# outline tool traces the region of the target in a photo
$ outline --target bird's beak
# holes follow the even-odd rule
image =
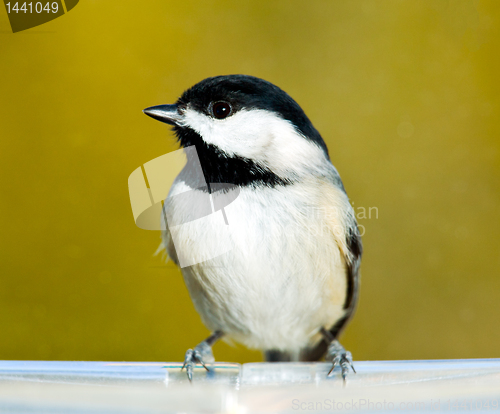
[[[182,119],[182,115],[178,111],[178,107],[175,103],[170,105],[161,105],[149,107],[143,110],[145,114],[159,121],[172,125],[180,125]]]

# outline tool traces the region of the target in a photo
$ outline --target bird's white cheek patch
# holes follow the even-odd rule
[[[256,159],[263,159],[266,151],[270,150],[270,146],[277,136],[291,135],[295,133],[293,126],[287,121],[266,110],[240,110],[233,115],[225,119],[221,120],[214,119],[199,112],[189,107],[184,113],[184,125],[191,128],[199,134],[205,142],[216,146],[229,155],[237,155],[248,158]]]
[[[285,122],[268,111],[260,110],[254,110],[250,111],[242,110],[227,118],[222,120],[214,119],[189,108],[184,112],[184,125],[190,127],[200,135],[206,143],[214,145],[226,153],[231,156],[236,155],[249,158],[256,158],[262,153],[272,140],[273,125],[277,122]]]
[[[209,136],[211,135],[210,127],[211,129],[211,119],[205,115],[198,112],[189,108],[184,111],[183,115],[183,119],[182,126],[191,128],[202,137]]]
[[[252,110],[241,110],[223,120],[217,120],[196,111],[189,107],[184,113],[184,125],[191,128],[199,134],[206,143],[214,145],[229,156],[238,156],[250,159],[259,164],[270,169],[280,176],[286,176],[290,170],[301,176],[309,171],[315,159],[319,166],[324,166],[326,159],[321,148],[303,137],[296,130],[292,123],[269,111],[256,109]]]

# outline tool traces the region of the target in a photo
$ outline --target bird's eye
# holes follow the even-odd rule
[[[231,114],[231,107],[229,103],[225,102],[217,102],[212,105],[212,112],[214,117],[218,119],[223,119],[227,117]]]

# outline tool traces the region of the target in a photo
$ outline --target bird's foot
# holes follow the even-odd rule
[[[327,376],[331,377],[336,366],[340,366],[344,383],[345,385],[346,378],[349,371],[349,366],[355,374],[356,372],[353,366],[352,356],[350,352],[345,350],[345,348],[336,340],[332,341],[328,347],[325,359],[332,362],[332,367]]]
[[[209,368],[205,365],[208,363],[211,363],[215,361],[212,351],[211,347],[205,340],[199,344],[193,349],[189,349],[186,351],[184,363],[181,372],[185,367],[189,381],[192,381],[193,372],[194,366],[198,363],[202,365],[209,372]]]

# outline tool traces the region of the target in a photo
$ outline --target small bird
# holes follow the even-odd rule
[[[196,195],[213,194],[217,185],[227,184],[238,191],[237,197],[223,209],[224,220],[194,220],[176,232],[175,243],[168,225],[162,232],[163,246],[170,258],[179,266],[179,255],[204,251],[207,247],[230,241],[231,249],[213,258],[181,268],[182,274],[195,307],[212,335],[185,353],[184,366],[191,381],[194,365],[214,362],[211,346],[223,336],[252,348],[262,350],[267,361],[315,361],[324,357],[333,364],[328,376],[339,365],[344,382],[350,366],[354,371],[351,354],[339,343],[338,338],[353,314],[358,298],[362,244],[354,212],[337,171],[331,162],[325,142],[299,105],[285,92],[270,82],[249,75],[228,75],[207,78],[185,91],[175,104],[149,107],[143,112],[155,119],[171,125],[182,148],[195,147],[206,185],[202,184],[186,167],[177,177],[163,206],[169,222],[186,222],[186,199],[173,196],[188,191],[193,195],[192,204],[196,202]]]

